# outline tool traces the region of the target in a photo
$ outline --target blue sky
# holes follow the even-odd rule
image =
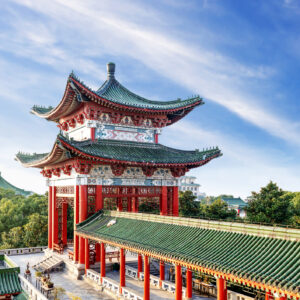
[[[0,19],[0,145],[0,169],[7,180],[20,187],[39,192],[45,191],[44,180],[37,169],[24,169],[14,159],[14,155],[20,150],[27,152],[46,152],[51,149],[58,130],[54,123],[48,122],[30,114],[29,110],[35,104],[56,106],[62,98],[68,74],[73,70],[90,87],[97,89],[106,78],[106,63],[112,61],[116,63],[116,78],[131,90],[145,97],[160,100],[170,100],[198,94],[204,98],[205,104],[174,125],[163,130],[160,142],[167,145],[184,149],[204,148],[218,145],[223,151],[223,156],[200,168],[192,170],[189,174],[197,176],[203,191],[210,195],[225,193],[246,197],[273,179],[285,190],[299,191],[300,181],[300,84],[300,2],[291,0],[250,1],[208,0],[186,1],[172,0],[150,1],[34,0],[5,0],[1,2]]]

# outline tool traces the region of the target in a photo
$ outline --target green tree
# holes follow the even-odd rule
[[[180,191],[179,194],[179,214],[182,216],[198,216],[202,213],[200,203],[195,201],[195,200],[197,197],[193,195],[192,191],[186,191],[184,192]]]
[[[235,219],[237,214],[235,210],[232,210],[228,209],[228,204],[219,198],[218,198],[210,205],[206,205],[205,208],[205,213],[206,217],[213,219]]]
[[[296,192],[294,193],[290,193],[292,198],[291,200],[292,208],[292,216],[291,221],[292,225],[296,226],[300,226],[300,192]]]
[[[7,232],[3,232],[2,235],[2,244],[0,245],[0,249],[15,248],[25,247],[24,246],[24,241],[23,243],[24,236],[24,232],[23,227],[19,226],[18,226],[11,229]]]
[[[12,190],[2,189],[0,187],[0,248],[11,248],[42,245],[47,244],[47,218],[48,212],[47,195],[40,195],[34,194],[27,197],[15,194]]]
[[[27,247],[38,246],[47,245],[48,239],[47,235],[48,229],[48,219],[46,216],[38,214],[39,213],[35,213],[29,216],[28,224],[27,222],[23,227],[24,229],[24,245]]]
[[[277,224],[287,224],[291,222],[291,218],[293,213],[291,201],[293,197],[291,193],[287,193],[280,189],[276,184],[271,181],[267,186],[261,188],[260,193],[252,192],[252,199],[248,203],[248,205],[246,209],[247,213],[247,219],[251,222],[259,223],[260,222],[264,223]]]

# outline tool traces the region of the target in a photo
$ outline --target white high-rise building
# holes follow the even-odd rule
[[[204,193],[200,193],[200,184],[196,183],[196,180],[197,178],[193,176],[182,176],[179,180],[179,190],[183,192],[187,191],[191,191],[197,198],[197,200],[199,200],[205,197],[207,195]]]

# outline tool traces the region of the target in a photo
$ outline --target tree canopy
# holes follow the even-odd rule
[[[27,197],[15,194],[14,191],[0,188],[0,249],[10,248],[27,247],[38,246],[47,244],[48,218],[48,214],[47,195],[42,195],[34,194]]]
[[[247,213],[247,217],[250,222],[260,223],[279,224],[290,224],[292,221],[292,217],[296,212],[298,206],[297,199],[293,200],[294,196],[293,193],[286,192],[279,188],[276,184],[271,181],[267,186],[261,188],[260,193],[252,192],[252,199],[248,203],[248,205],[246,209]],[[295,205],[293,205],[293,201],[295,201]],[[295,211],[293,211],[293,206],[294,208]]]

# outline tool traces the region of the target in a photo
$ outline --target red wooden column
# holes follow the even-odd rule
[[[87,269],[91,268],[90,267],[90,262],[89,258],[90,260],[89,254],[90,256],[89,245],[89,241],[86,237],[84,240],[85,240],[85,252],[84,250],[85,254],[85,274],[87,273]]]
[[[102,210],[103,208],[103,200],[102,189],[102,185],[97,185],[96,188],[96,211]]]
[[[186,298],[188,299],[192,299],[192,271],[190,269],[186,269]]]
[[[79,212],[79,221],[81,222],[86,220],[87,216],[87,185],[81,185],[79,188],[79,197],[80,195],[79,204],[80,207]],[[85,245],[84,238],[82,237],[80,237],[79,242],[79,262],[80,264],[84,264],[85,262]]]
[[[117,205],[118,207],[118,211],[122,212],[123,208],[122,202],[122,198],[117,198],[117,203],[118,201]]]
[[[180,265],[176,265],[175,270],[175,283],[176,287],[175,296],[175,300],[182,300],[182,272],[181,267]]]
[[[178,186],[174,186],[176,187],[173,187],[173,211],[172,215],[174,216],[178,216],[179,214],[179,203],[178,192],[179,194],[178,190]]]
[[[162,286],[162,281],[166,280],[165,279],[165,265],[163,261],[160,261],[160,282],[159,284],[161,288]]]
[[[63,245],[67,245],[67,215],[68,205],[67,203],[63,203],[62,206],[62,239]]]
[[[49,185],[48,198],[48,248],[51,249],[52,249],[52,192],[53,188],[50,186]]]
[[[52,188],[52,243],[54,243],[58,244],[58,208],[56,207],[57,203],[56,198],[56,188],[54,185]]]
[[[100,249],[100,245],[101,244],[97,243],[95,245],[95,262],[100,262],[100,256],[101,258]]]
[[[122,247],[120,250],[120,288],[125,287],[125,251]]]
[[[75,195],[74,212],[74,229],[76,229],[76,226],[79,222],[79,187],[77,184],[75,187]],[[77,262],[79,261],[79,236],[75,234],[74,235],[74,261]]]
[[[91,128],[91,140],[94,141],[95,141],[95,128]]]
[[[101,265],[100,270],[101,278],[105,277],[106,275],[106,268],[105,264],[106,260],[105,255],[105,244],[103,243],[102,242],[100,246],[101,252],[100,250],[101,254]]]
[[[138,211],[138,197],[132,197],[131,201],[132,199],[132,212],[133,212],[137,213]]]
[[[138,275],[137,275],[139,280],[140,277],[140,273],[143,272],[143,266],[142,255],[140,254],[138,254]]]
[[[161,203],[160,211],[160,215],[167,215],[167,186],[162,186],[161,191],[161,199],[160,203]]]
[[[217,278],[217,300],[227,300],[227,292],[226,283],[225,279],[221,278]]]
[[[149,257],[145,255],[144,258],[144,300],[150,300],[150,270],[149,261]]]

